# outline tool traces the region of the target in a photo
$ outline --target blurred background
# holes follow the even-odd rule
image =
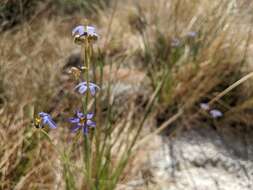
[[[50,113],[61,128],[57,131],[50,131],[49,134],[57,146],[63,149],[69,146],[73,137],[70,133],[66,118],[71,117],[81,101],[73,90],[75,82],[69,74],[69,68],[82,65],[81,48],[74,43],[71,34],[72,29],[87,19],[88,23],[96,27],[99,39],[94,46],[94,63],[103,65],[103,82],[101,99],[97,102],[102,113],[96,120],[101,126],[105,121],[104,117],[109,109],[112,114],[110,121],[116,127],[124,121],[134,128],[140,122],[140,118],[145,118],[141,137],[152,136],[140,145],[138,150],[129,161],[128,166],[119,181],[117,189],[141,189],[174,190],[179,189],[212,190],[216,189],[229,190],[253,189],[253,108],[253,85],[252,75],[253,47],[252,42],[253,6],[250,0],[89,0],[0,0],[0,190],[47,189],[65,189],[61,165],[56,153],[48,141],[37,134],[32,122],[35,104],[38,110]],[[78,164],[80,151],[77,149],[70,158]],[[81,184],[82,178],[77,172],[74,179]],[[105,93],[110,86],[111,91],[109,95]],[[152,102],[149,110],[144,109]],[[117,159],[117,150],[113,156]],[[86,189],[80,185],[80,189]]]

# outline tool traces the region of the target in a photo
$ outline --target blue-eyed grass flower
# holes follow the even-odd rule
[[[36,128],[42,128],[46,126],[48,126],[50,128],[57,128],[57,126],[55,122],[53,120],[50,114],[44,112],[40,112],[34,119],[34,124]]]
[[[94,114],[92,113],[84,114],[81,112],[77,111],[76,116],[72,118],[69,119],[69,122],[74,125],[73,126],[72,131],[75,132],[79,130],[80,129],[82,129],[84,134],[88,134],[88,132],[89,128],[93,128],[97,125],[96,124],[95,122],[91,120],[93,118]]]
[[[75,88],[75,90],[77,89],[80,94],[85,94],[89,88],[89,90],[92,96],[93,96],[97,93],[95,92],[100,89],[99,86],[96,85],[96,84],[89,82],[90,83],[84,82],[82,82],[78,84]]]

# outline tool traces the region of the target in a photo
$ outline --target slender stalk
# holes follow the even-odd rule
[[[45,130],[41,129],[41,133],[46,137],[52,146],[60,156],[60,160],[62,163],[64,171],[64,176],[66,184],[66,189],[69,190],[76,190],[74,177],[71,171],[70,166],[70,161],[68,155],[67,156],[66,152],[61,152],[58,147],[54,144],[52,140],[48,134]]]

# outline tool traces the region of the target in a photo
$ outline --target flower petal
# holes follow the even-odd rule
[[[223,116],[223,113],[220,111],[216,109],[214,109],[210,111],[211,116],[214,118],[218,118]]]
[[[87,33],[88,35],[94,37],[98,38],[98,34],[96,32],[96,28],[92,26],[88,26],[86,27]]]
[[[42,123],[43,125],[47,125],[48,121],[49,123],[50,117],[51,116],[45,116],[43,117],[42,118]]]
[[[41,117],[49,116],[50,115],[44,112],[40,112],[38,115]]]
[[[91,95],[94,96],[96,94],[96,90],[95,86],[91,86],[91,84],[89,87]]]
[[[81,85],[83,86],[80,86],[78,91],[79,91],[80,94],[84,94],[87,90],[87,86],[85,85]]]
[[[85,116],[82,112],[78,111],[77,110],[76,114],[79,119],[82,118],[86,117]]]
[[[177,38],[173,38],[171,42],[171,46],[174,47],[176,47],[180,46],[181,43],[179,39]]]
[[[50,128],[54,129],[58,127],[57,126],[55,122],[51,119],[50,118],[47,122],[47,124]]]
[[[86,117],[88,120],[93,118],[94,114],[92,113],[88,113],[86,116]]]
[[[91,26],[86,26],[86,30],[89,36],[91,33],[96,33],[95,29],[96,31],[95,27]]]
[[[200,108],[206,111],[207,110],[211,109],[210,108],[208,104],[209,103],[200,103]]]
[[[79,123],[80,121],[80,119],[78,118],[72,117],[74,118],[70,118],[69,121],[71,123]]]
[[[89,35],[96,38],[93,39],[97,39],[99,37],[97,33],[90,33]]]
[[[192,38],[197,36],[197,32],[193,31],[191,31],[186,34],[188,37],[192,37]]]
[[[79,87],[87,84],[87,82],[83,81],[85,82],[80,82],[80,83],[76,85],[74,89],[80,88]]]
[[[100,87],[99,86],[95,84],[90,82],[89,85],[94,87],[98,89],[100,89]]]
[[[79,35],[81,36],[87,34],[87,33],[84,26],[78,25],[80,26],[75,27],[72,31],[72,36]]]
[[[71,132],[77,132],[81,127],[81,126],[77,124],[77,125],[74,126],[71,130]]]
[[[86,124],[88,125],[86,126],[92,127],[96,127],[96,123],[94,121],[88,120],[87,120]]]

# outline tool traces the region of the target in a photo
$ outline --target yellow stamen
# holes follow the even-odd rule
[[[82,125],[86,123],[86,119],[84,118],[80,118],[80,124],[82,124]]]
[[[37,128],[41,125],[42,119],[41,117],[36,117],[34,120],[34,126]]]

